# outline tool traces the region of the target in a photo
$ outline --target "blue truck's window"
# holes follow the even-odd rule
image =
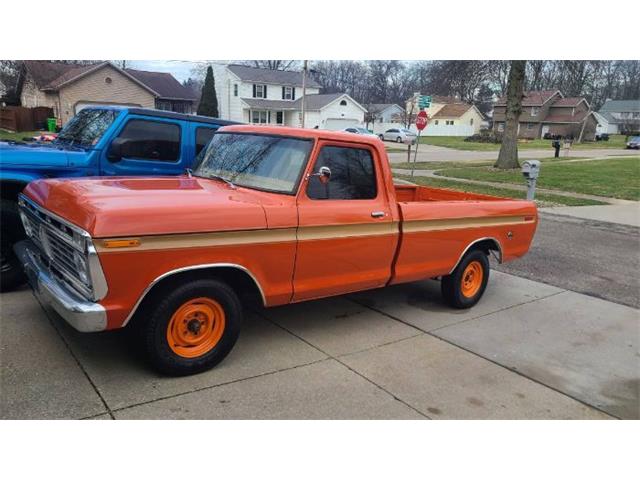
[[[212,137],[215,133],[215,129],[202,127],[196,128],[195,141],[195,154],[198,155],[202,150],[208,144]]]
[[[89,146],[94,145],[98,142],[103,134],[112,123],[117,116],[118,112],[112,110],[94,109],[83,109],[67,123],[57,136],[57,143],[69,143]]]
[[[319,200],[344,199],[372,199],[376,197],[376,180],[373,161],[370,151],[366,149],[326,146],[321,149],[312,171],[317,173],[322,166],[328,167],[331,171],[330,181],[324,185],[317,176],[310,177],[307,190],[308,198]]]
[[[118,137],[123,140],[122,149],[122,156],[126,158],[155,161],[174,162],[178,160],[180,156],[181,137],[180,126],[176,124],[135,119],[129,121]]]

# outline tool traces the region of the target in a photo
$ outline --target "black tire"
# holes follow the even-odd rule
[[[194,374],[213,368],[229,354],[236,342],[240,332],[243,314],[242,307],[237,295],[226,283],[213,279],[198,279],[183,284],[177,287],[168,288],[154,296],[155,301],[148,304],[135,321],[140,323],[135,328],[144,352],[155,369],[164,374],[174,376],[181,376]],[[198,357],[190,358],[179,355],[170,347],[167,337],[167,330],[174,313],[188,301],[199,297],[206,297],[215,301],[222,307],[225,317],[224,328],[222,336],[212,349]]]
[[[486,288],[488,282],[490,271],[490,264],[486,253],[480,250],[472,250],[465,255],[456,268],[451,274],[443,277],[441,284],[441,293],[446,303],[455,308],[462,309],[466,309],[471,307],[478,303],[482,296]],[[482,270],[482,276],[480,286],[476,293],[471,296],[466,296],[463,292],[463,275],[467,267],[473,262],[478,262]]]
[[[381,134],[378,135],[381,141],[384,141],[384,136]]]
[[[13,290],[27,281],[21,265],[13,250],[13,245],[26,237],[20,218],[16,202],[11,200],[2,199],[0,204],[1,234],[0,279],[0,291],[3,292]]]
[[[396,143],[402,143],[402,139],[401,137],[397,137],[396,139]]]

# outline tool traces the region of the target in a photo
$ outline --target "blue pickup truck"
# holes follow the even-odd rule
[[[23,272],[12,250],[12,245],[25,236],[16,205],[18,193],[32,180],[43,178],[66,177],[150,175],[178,175],[191,168],[198,154],[208,143],[215,131],[221,126],[236,123],[213,118],[148,109],[109,106],[85,108],[69,121],[59,133],[55,141],[46,143],[0,142],[1,244],[0,291],[6,291],[23,283]]]

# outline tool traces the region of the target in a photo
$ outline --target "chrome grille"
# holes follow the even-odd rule
[[[59,280],[79,293],[86,298],[93,298],[93,289],[91,283],[85,283],[80,277],[78,268],[74,259],[74,254],[81,254],[86,262],[87,256],[86,251],[81,251],[79,247],[74,245],[74,229],[63,223],[40,209],[25,198],[21,198],[20,205],[21,216],[27,235],[36,245],[40,251],[41,260]],[[82,237],[81,233],[75,232],[77,240]]]

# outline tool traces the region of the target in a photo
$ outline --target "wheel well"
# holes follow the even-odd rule
[[[24,188],[27,184],[23,182],[15,181],[4,181],[0,183],[0,195],[2,199],[9,200],[17,200],[19,194]]]
[[[454,271],[467,253],[473,251],[478,250],[483,251],[486,255],[490,255],[491,251],[497,252],[497,259],[499,263],[502,263],[502,249],[500,243],[494,238],[482,238],[475,241],[471,243],[464,249],[455,265],[451,270],[450,273]]]
[[[471,244],[463,254],[473,250],[480,250],[489,255],[491,251],[497,252],[497,258],[500,264],[502,262],[502,251],[500,245],[496,239],[490,238],[479,240]]]
[[[255,306],[264,306],[265,300],[262,291],[256,281],[248,271],[244,270],[239,266],[212,266],[199,268],[197,266],[191,269],[170,274],[154,283],[148,291],[142,294],[142,298],[138,302],[129,318],[125,323],[130,319],[133,321],[137,315],[145,310],[147,305],[157,302],[165,291],[187,281],[202,279],[216,279],[225,282],[234,290],[244,304]]]

